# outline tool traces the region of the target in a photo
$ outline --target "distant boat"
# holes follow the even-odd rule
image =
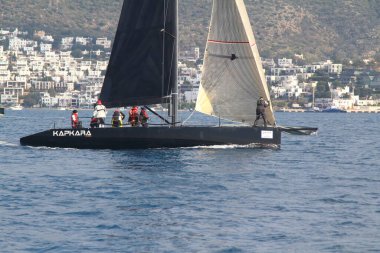
[[[315,107],[307,109],[306,108],[305,112],[321,112],[320,108],[318,107]]]
[[[11,110],[21,110],[24,108],[20,105],[16,105],[8,108]]]
[[[0,116],[5,114],[5,109],[1,107],[0,108]]]
[[[346,113],[347,111],[342,109],[334,108],[329,108],[322,110],[322,112],[329,113]]]

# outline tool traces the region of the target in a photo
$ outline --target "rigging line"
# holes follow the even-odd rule
[[[156,112],[152,110],[152,109],[145,105],[144,107],[150,111],[152,113],[165,122],[165,123],[170,124],[172,123],[170,122],[166,119],[160,115]]]
[[[171,79],[172,73],[173,62],[175,50],[176,42],[173,43],[173,48],[171,58],[170,70],[169,75],[169,80]],[[179,79],[175,80],[175,85],[178,85],[178,80]],[[173,39],[176,40],[176,38]],[[178,64],[177,62],[176,64]]]
[[[188,118],[183,121],[182,124],[183,125],[192,117],[195,111],[195,108],[190,115],[189,114]]]
[[[168,76],[169,83],[167,88],[168,88],[169,91],[169,86],[172,74],[173,65],[174,54],[177,53],[177,54],[179,53],[174,51],[176,51],[176,43],[178,43],[178,38],[177,40],[178,35],[176,30],[176,37],[172,36],[173,40],[174,40],[172,53],[171,58],[170,65],[169,78]],[[175,84],[173,85],[178,85],[178,80],[179,79],[175,80]],[[174,63],[174,64],[178,64],[178,62]],[[168,5],[167,8],[168,10]],[[176,0],[172,0],[174,1]],[[177,70],[178,72],[178,69]]]
[[[174,35],[169,34],[174,40],[173,47],[170,64],[170,70],[168,78],[169,81],[166,87],[165,82],[165,46],[166,36],[165,36],[167,32],[166,31],[167,13],[169,9],[169,2],[171,1],[167,1],[165,0],[164,3],[164,27],[163,31],[164,35],[163,36],[163,49],[162,76],[162,94],[164,94],[165,88],[165,86],[169,92],[170,85],[170,81],[172,74],[173,60],[175,51],[175,47],[177,42],[177,37],[172,36]],[[176,84],[174,85],[177,85],[178,80],[175,80]]]
[[[162,45],[162,74],[161,93],[161,97],[164,93],[165,81],[165,48],[166,30],[166,21],[167,17],[168,5],[166,0],[164,0],[164,18],[163,22],[164,22],[163,26],[164,26],[162,34],[163,34]]]

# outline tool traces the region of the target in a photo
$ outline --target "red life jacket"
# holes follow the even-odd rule
[[[134,107],[130,110],[129,114],[130,118],[137,118],[138,116],[138,109],[135,107]]]
[[[71,117],[72,128],[78,128],[79,126],[79,118],[78,113],[73,113]]]
[[[78,113],[73,113],[71,118],[73,125],[75,122],[75,124],[79,122],[79,118]]]
[[[141,110],[140,115],[143,119],[148,119],[149,117],[146,111],[145,110]]]

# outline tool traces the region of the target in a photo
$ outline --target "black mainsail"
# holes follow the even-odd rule
[[[177,81],[177,0],[126,0],[124,2],[115,38],[109,63],[100,97],[103,103],[108,107],[120,107],[134,105],[143,105],[167,103],[172,93],[176,93]]]

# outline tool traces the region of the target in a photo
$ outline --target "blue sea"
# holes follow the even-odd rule
[[[19,145],[19,138],[55,126],[69,126],[70,111],[44,110],[6,111],[6,116],[0,117],[0,252],[236,252],[380,252],[380,114],[298,113],[276,113],[277,120],[280,125],[293,126],[319,126],[319,134],[312,136],[298,136],[283,134],[281,149],[269,149],[227,146],[168,149],[128,150],[121,151],[60,149],[24,147]],[[189,123],[213,121],[196,113]],[[89,116],[91,111],[80,111],[81,116]],[[181,116],[184,120],[190,112],[182,112]]]

